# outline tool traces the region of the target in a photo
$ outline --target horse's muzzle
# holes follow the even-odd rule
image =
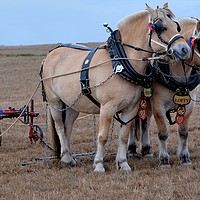
[[[179,60],[185,60],[189,59],[191,55],[191,50],[190,48],[187,44],[181,43],[182,44],[178,43],[174,45],[172,49],[174,55],[176,60],[178,61]]]

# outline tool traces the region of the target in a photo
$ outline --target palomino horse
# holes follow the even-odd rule
[[[166,123],[168,118],[171,124],[175,124],[171,120],[169,113],[173,110],[177,112],[176,117],[176,121],[179,125],[178,129],[179,137],[180,137],[178,151],[178,156],[181,164],[187,165],[191,163],[189,155],[187,137],[188,139],[188,121],[194,107],[194,101],[189,101],[191,96],[191,99],[196,99],[196,94],[197,90],[196,87],[200,81],[200,76],[196,67],[200,67],[200,22],[194,19],[189,18],[185,18],[178,20],[182,30],[181,32],[187,41],[189,41],[193,49],[193,54],[189,60],[183,65],[181,61],[170,65],[163,65],[163,70],[165,66],[169,71],[161,71],[158,69],[155,70],[157,74],[153,86],[154,92],[152,98],[147,100],[148,114],[145,120],[140,120],[141,125],[142,129],[141,140],[142,156],[152,156],[150,149],[150,140],[149,131],[150,121],[152,114],[152,106],[155,119],[158,127],[159,149],[159,157],[161,165],[169,165],[169,155],[168,155],[166,142],[168,135]],[[135,131],[134,126],[139,127],[138,121],[132,125],[133,127],[131,130],[129,141],[129,154],[132,156],[137,156],[136,147]],[[174,103],[173,100],[176,101],[188,101],[180,105],[182,103]],[[191,66],[195,66],[195,67],[191,68]],[[190,103],[187,105],[185,104]]]
[[[137,114],[139,100],[144,86],[149,87],[145,84],[152,79],[151,69],[148,65],[148,61],[140,61],[132,59],[128,62],[127,58],[133,58],[150,57],[155,52],[166,51],[164,48],[153,43],[149,46],[152,40],[158,42],[167,44],[167,50],[170,52],[175,52],[182,59],[187,59],[190,55],[190,48],[182,37],[177,32],[177,24],[168,17],[174,14],[168,9],[158,8],[154,10],[146,4],[147,10],[131,15],[120,21],[118,25],[118,30],[113,32],[108,26],[112,33],[107,45],[102,46],[97,49],[92,49],[89,53],[86,47],[70,45],[62,46],[51,51],[47,56],[43,64],[42,78],[43,84],[50,110],[48,119],[50,119],[49,130],[55,137],[55,148],[60,155],[62,163],[72,166],[76,164],[70,152],[70,138],[73,124],[78,116],[79,112],[87,113],[100,114],[99,129],[96,154],[94,160],[94,171],[99,172],[105,172],[103,161],[104,146],[107,141],[112,120],[116,113],[121,113],[117,118],[122,124],[119,131],[119,135],[118,150],[116,158],[117,167],[124,171],[130,171],[131,169],[127,162],[126,156],[128,137],[131,123],[126,123]],[[151,36],[149,39],[149,20],[152,23]],[[135,50],[133,45],[140,47],[145,51],[140,51]],[[89,74],[88,73],[89,64],[90,65]]]

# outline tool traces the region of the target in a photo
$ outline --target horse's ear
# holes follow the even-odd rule
[[[166,3],[163,5],[163,9],[168,9],[168,3]]]
[[[154,9],[153,9],[149,6],[148,5],[146,2],[146,7],[148,12],[150,16],[150,18],[151,20],[155,18],[156,17],[156,13]]]
[[[196,28],[199,33],[200,33],[200,20],[198,20]]]

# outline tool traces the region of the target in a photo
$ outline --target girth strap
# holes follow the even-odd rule
[[[93,48],[86,57],[84,61],[82,66],[82,70],[80,76],[80,81],[82,90],[82,94],[88,97],[93,103],[99,107],[100,107],[100,103],[93,98],[91,94],[90,86],[89,81],[89,67],[92,59],[95,52],[97,51],[98,47],[94,48]]]

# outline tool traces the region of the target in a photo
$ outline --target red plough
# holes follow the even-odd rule
[[[35,101],[31,100],[31,107],[30,109],[28,105],[24,111],[25,106],[19,109],[16,109],[12,107],[8,107],[10,108],[4,110],[0,110],[0,120],[4,119],[5,118],[16,118],[20,117],[19,120],[24,124],[25,124],[29,125],[30,129],[29,132],[29,136],[31,143],[36,142],[38,139],[43,140],[43,133],[42,128],[38,125],[34,124],[34,118],[38,116],[39,114],[39,112],[35,112],[34,109],[34,102]]]

